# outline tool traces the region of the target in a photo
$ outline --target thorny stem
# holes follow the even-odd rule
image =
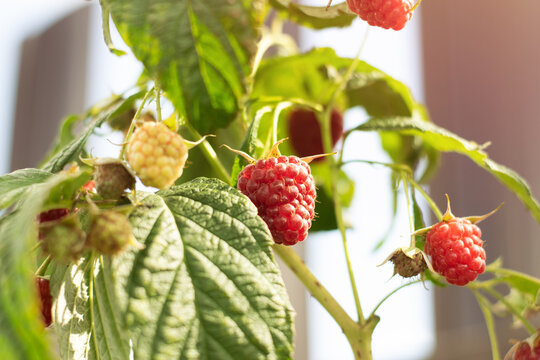
[[[333,157],[328,157],[327,159],[330,170],[334,206],[337,225],[341,235],[347,267],[356,308],[357,312],[358,322],[362,326],[366,321],[364,317],[361,305],[356,282],[347,244],[346,230],[343,218],[343,211],[340,197],[338,189],[339,173],[340,170]],[[334,90],[330,100],[326,107],[320,120],[321,130],[321,136],[323,140],[324,153],[328,153],[332,152],[331,126],[331,113],[338,96],[343,90],[354,72],[359,62],[360,55],[366,42],[367,36],[367,30],[356,57],[352,61],[345,74]],[[339,158],[343,157],[343,144],[340,153]]]
[[[209,142],[205,139],[201,144],[201,149],[206,158],[222,180],[229,184],[231,181],[231,177],[219,159],[215,151]],[[196,137],[195,141],[201,140],[202,137],[190,124],[186,123],[186,127],[193,136]]]
[[[148,91],[145,95],[138,109],[133,118],[127,133],[123,144],[121,150],[119,157],[121,161],[124,157],[126,149],[135,127],[136,123],[136,121],[139,117],[148,99],[151,95],[155,88],[154,87]]]
[[[493,317],[490,310],[488,305],[486,303],[487,301],[477,290],[473,289],[472,290],[475,296],[484,315],[485,320],[489,335],[491,345],[492,355],[493,360],[500,360],[499,348],[498,347],[497,337],[495,331]]]
[[[405,193],[407,206],[409,222],[411,234],[415,233],[414,216],[413,211],[412,204],[409,191],[408,177],[407,174],[406,174],[402,172],[401,176],[403,183],[404,191]],[[416,243],[415,240],[416,236],[415,235],[411,235],[410,243],[410,247],[416,247]]]
[[[404,284],[398,287],[385,296],[376,306],[372,311],[369,317],[367,318],[369,318],[373,317],[380,306],[389,298],[400,290],[411,285],[416,284],[422,281],[421,279],[413,281]]]
[[[311,272],[304,262],[294,251],[291,247],[280,245],[274,245],[273,248],[275,252],[285,263],[304,285],[310,293],[327,311],[341,328],[351,345],[355,359],[371,359],[371,335],[379,319],[374,316],[362,325],[355,322],[346,312]]]

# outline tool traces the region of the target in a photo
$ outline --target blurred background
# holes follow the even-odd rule
[[[493,159],[514,169],[528,180],[534,194],[540,194],[540,171],[537,165],[540,103],[540,44],[538,40],[540,3],[534,0],[521,0],[510,5],[502,0],[483,1],[479,0],[432,1],[426,0],[415,13],[411,22],[403,31],[397,32],[371,28],[361,58],[408,85],[416,98],[426,103],[434,122],[468,139],[481,143],[493,141],[487,151]],[[114,92],[119,94],[136,81],[142,68],[131,55],[116,57],[109,52],[102,39],[101,18],[98,1],[68,0],[20,0],[12,3],[4,0],[0,14],[0,105],[0,173],[37,165],[52,143],[62,118],[71,113],[78,113]],[[491,359],[488,335],[481,312],[470,290],[453,287],[439,289],[419,284],[406,288],[383,304],[378,313],[382,319],[374,334],[374,358],[387,360],[452,359]],[[504,201],[504,208],[482,225],[489,262],[503,256],[505,266],[540,277],[539,226],[516,198],[493,178],[463,156],[443,155],[442,165],[430,188],[431,196],[444,208],[444,193],[451,195],[454,214],[463,216],[486,213]],[[391,201],[389,174],[385,168],[351,164],[346,170],[357,183],[354,204],[346,216],[355,225],[348,233],[362,304],[367,313],[389,292],[405,282],[392,277],[392,265],[377,267],[394,249],[407,243],[408,226],[404,202],[385,246],[375,252],[374,247],[390,227]],[[330,360],[353,359],[345,339],[331,318],[303,289],[302,285],[284,268],[284,274],[293,303],[297,311],[296,360]],[[339,235],[333,232],[314,234],[296,250],[303,256],[313,272],[347,310],[354,315],[354,305]],[[366,24],[357,19],[351,28],[314,31],[287,26],[304,51],[317,46],[331,46],[342,56],[354,57],[367,30]],[[377,134],[354,134],[347,145],[345,155],[350,159],[388,160],[380,148]],[[511,330],[511,318],[496,320],[502,354],[511,346],[508,340],[526,338],[525,330]],[[346,128],[367,119],[362,111],[354,109],[346,113]],[[126,48],[114,33],[113,39],[118,48]],[[322,0],[309,0],[306,4],[323,6]],[[110,145],[99,154],[114,148]]]

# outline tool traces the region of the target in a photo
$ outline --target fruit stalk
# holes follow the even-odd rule
[[[341,235],[352,290],[355,302],[359,324],[363,325],[365,321],[360,301],[356,283],[347,245],[346,230],[343,219],[342,211],[342,205],[337,186],[339,181],[339,167],[333,157],[328,157],[327,162],[330,170],[333,200],[337,225]],[[323,142],[323,146],[325,153],[330,153],[332,150],[331,125],[331,112],[338,95],[342,92],[353,73],[359,62],[359,57],[365,44],[367,37],[367,32],[360,47],[357,55],[351,63],[346,73],[336,87],[330,101],[327,105],[320,121],[321,135]],[[342,161],[343,153],[344,148],[342,144],[340,151],[339,160]]]
[[[154,87],[148,91],[145,95],[142,101],[133,118],[131,123],[124,140],[119,157],[121,161],[124,157],[125,152],[130,139],[133,132],[135,128],[136,123],[136,119],[138,119],[148,99],[154,91]]]
[[[347,338],[350,344],[356,359],[368,360],[372,359],[371,348],[371,335],[379,318],[374,317],[370,318],[369,321],[361,325],[355,322],[344,310],[335,299],[317,279],[302,260],[291,247],[275,244],[273,248],[275,252],[285,263],[304,285],[309,292],[326,310],[334,319],[340,327]]]
[[[207,140],[203,140],[201,144],[201,150],[206,158],[217,173],[220,179],[224,181],[228,184],[232,183],[231,182],[231,177],[217,156],[215,151]],[[186,126],[189,131],[196,139],[197,142],[203,138],[189,123],[186,123]]]

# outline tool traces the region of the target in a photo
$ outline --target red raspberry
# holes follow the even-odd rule
[[[38,222],[41,223],[59,220],[65,217],[69,213],[69,209],[65,208],[60,208],[58,209],[54,209],[40,213],[38,216]]]
[[[401,30],[411,18],[412,14],[411,10],[412,6],[411,0],[346,0],[351,11],[359,15],[362,20],[367,21],[369,25],[381,27],[385,29]]]
[[[511,360],[540,360],[540,338],[537,332],[528,338],[514,345],[509,351],[505,358]]]
[[[463,286],[472,281],[485,270],[486,262],[486,256],[481,237],[481,231],[479,227],[471,223],[468,219],[460,218],[453,218],[446,221],[442,221],[434,226],[426,236],[425,253],[431,257],[432,266],[435,271],[445,277],[448,282],[456,285]]]
[[[258,213],[268,226],[276,243],[287,245],[293,245],[306,238],[314,215],[316,193],[315,184],[309,165],[304,161],[295,156],[281,156],[259,160],[254,164],[246,166],[240,173],[238,179],[238,187],[241,192],[248,196],[258,209]]]
[[[46,327],[50,326],[52,322],[52,297],[50,291],[50,282],[47,278],[37,277],[36,279],[36,283],[40,299],[40,307],[43,321]]]
[[[305,157],[325,153],[321,135],[321,131],[317,115],[312,109],[298,108],[291,111],[288,117],[288,121],[289,137],[293,148],[296,154],[300,157]],[[342,136],[343,132],[343,117],[341,113],[333,108],[331,115],[332,148]],[[322,157],[313,161],[320,161]]]

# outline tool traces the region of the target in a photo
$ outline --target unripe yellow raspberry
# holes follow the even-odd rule
[[[161,189],[170,187],[181,175],[188,156],[188,149],[182,137],[177,133],[170,130],[167,126],[162,123],[152,122],[146,122],[136,130],[128,144],[126,154],[127,161],[144,185],[155,187]]]

